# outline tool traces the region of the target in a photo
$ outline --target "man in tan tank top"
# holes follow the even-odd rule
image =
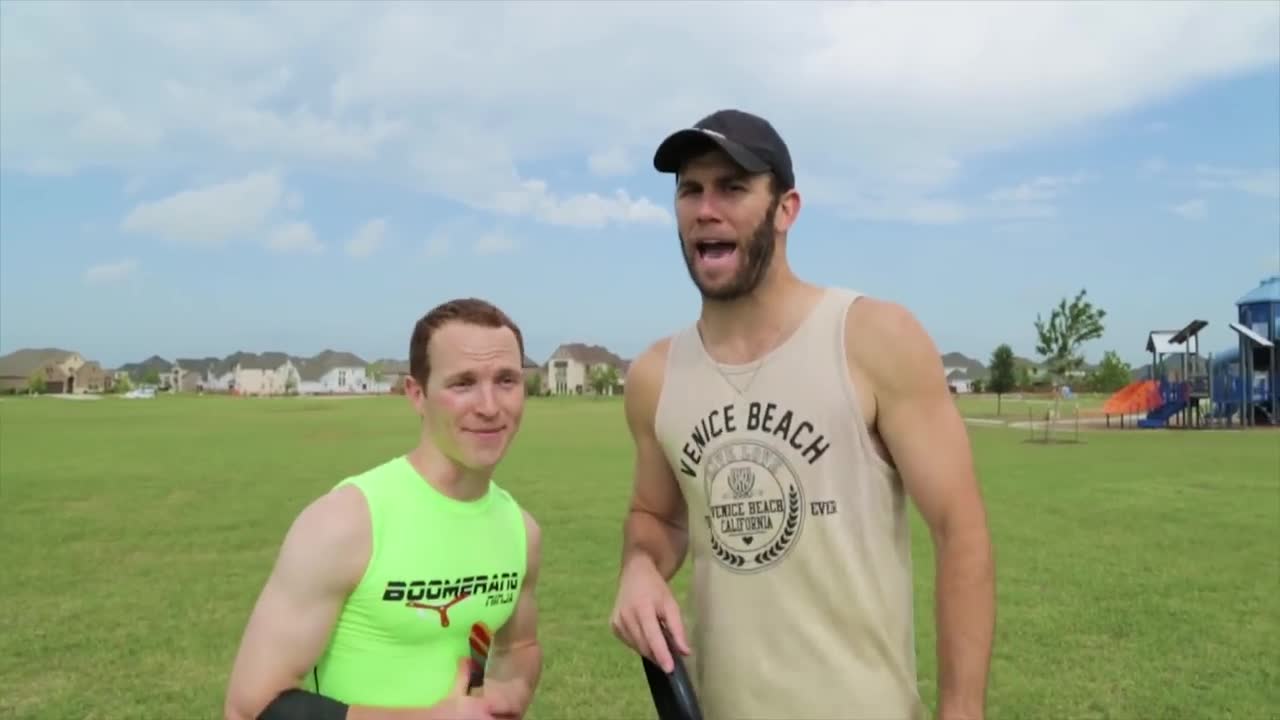
[[[665,139],[654,156],[655,167],[676,177],[675,206],[683,258],[703,300],[698,323],[650,345],[631,365],[626,379],[626,416],[636,448],[633,494],[625,525],[619,589],[610,624],[621,641],[669,672],[674,651],[687,657],[706,720],[921,720],[929,715],[917,690],[908,500],[914,503],[931,530],[936,556],[938,718],[976,720],[983,717],[994,622],[994,568],[987,525],[966,432],[948,391],[938,350],[912,314],[896,304],[806,282],[793,275],[786,258],[788,233],[801,208],[787,147],[768,121],[747,113],[722,110]],[[668,584],[688,553],[693,563],[688,626]],[[674,649],[662,640],[660,621],[672,630]]]

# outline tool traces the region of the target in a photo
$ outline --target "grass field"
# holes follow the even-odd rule
[[[227,673],[245,620],[289,521],[302,505],[343,477],[405,450],[416,438],[415,419],[399,398],[346,400],[159,397],[155,400],[78,402],[20,398],[0,400],[0,716],[14,718],[213,718],[219,714]],[[971,436],[991,515],[998,556],[999,616],[988,718],[1274,719],[1280,704],[1280,432],[1091,431],[1080,445],[1033,446],[1015,429],[974,425]],[[653,718],[639,662],[613,639],[606,622],[614,597],[620,518],[629,489],[630,447],[617,400],[531,400],[522,433],[499,478],[539,519],[546,535],[541,600],[546,667],[531,718]],[[931,706],[935,696],[931,546],[917,517],[915,535],[918,645],[921,691]]]

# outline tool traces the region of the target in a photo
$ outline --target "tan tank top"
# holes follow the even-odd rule
[[[844,342],[846,312],[860,293],[832,287],[790,339],[759,361],[745,366],[715,365],[706,352],[695,326],[673,336],[656,417],[656,432],[688,503],[693,574],[689,601],[683,604],[695,656],[689,660],[706,720],[923,720],[925,712],[916,687],[912,582],[907,505],[896,472],[876,454],[849,377]]]

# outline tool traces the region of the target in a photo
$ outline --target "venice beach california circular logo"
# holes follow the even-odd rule
[[[763,570],[781,561],[793,546],[802,529],[804,500],[797,474],[780,454],[762,443],[748,441],[729,444],[709,454],[705,465],[704,480],[709,510],[707,517],[712,553],[722,565],[735,572],[748,573]]]

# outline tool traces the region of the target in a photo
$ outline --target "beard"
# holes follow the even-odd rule
[[[696,247],[690,248],[682,234],[678,234],[687,272],[704,299],[724,302],[739,299],[752,293],[761,282],[772,261],[776,246],[776,235],[773,225],[779,202],[775,199],[769,206],[764,216],[738,250],[743,256],[738,269],[728,282],[718,287],[709,287],[700,280],[695,269],[696,256],[698,251]]]

